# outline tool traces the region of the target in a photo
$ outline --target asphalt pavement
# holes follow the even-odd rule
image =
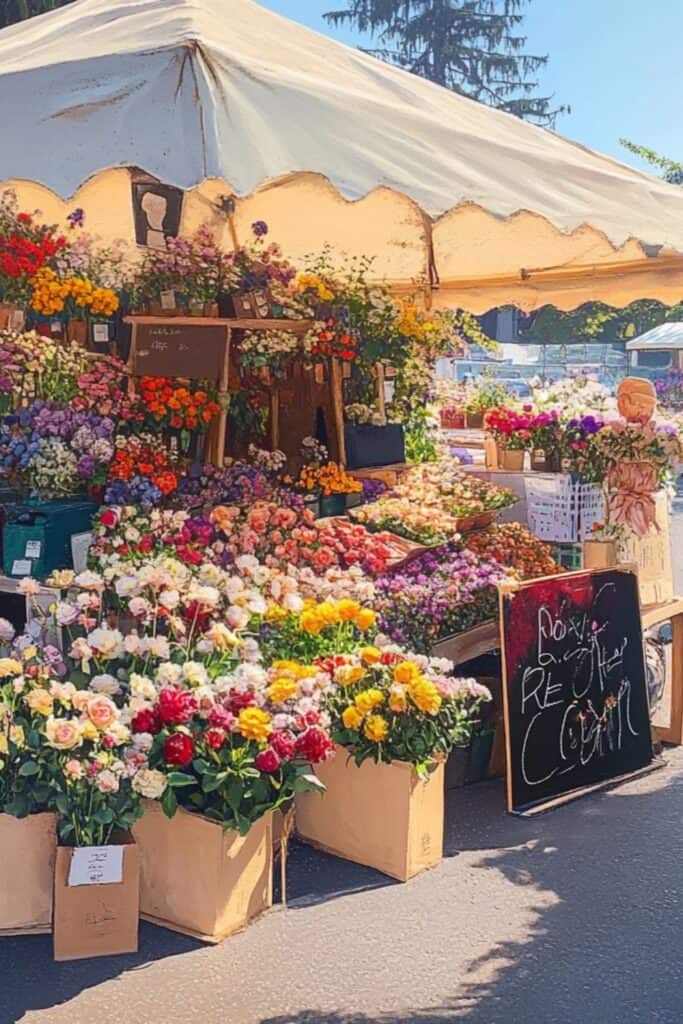
[[[467,787],[449,798],[445,860],[406,885],[296,844],[290,859],[290,906],[274,910],[218,947],[209,947],[150,925],[142,925],[140,951],[136,956],[53,964],[48,936],[0,940],[0,1024],[189,1024],[433,1024],[458,1021],[473,1024],[644,1024],[680,1024],[683,989],[683,924],[681,850],[683,810],[683,749],[667,753],[668,767],[611,791],[595,794],[531,820],[505,816],[500,782]]]
[[[666,751],[667,767],[610,791],[594,794],[529,821],[505,815],[502,782],[484,783],[449,794],[444,862],[404,886],[374,872],[294,843],[289,862],[289,907],[278,907],[218,947],[205,947],[189,938],[143,923],[139,953],[135,956],[54,964],[49,937],[0,938],[0,1024],[297,1024],[647,1024],[679,1024],[683,1016],[683,750]],[[683,511],[673,520],[673,549],[677,554],[677,591],[683,594]]]

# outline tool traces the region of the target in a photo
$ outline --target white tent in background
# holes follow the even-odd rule
[[[81,0],[0,32],[0,181],[13,182],[23,201],[33,200],[46,213],[63,216],[75,202],[87,208],[93,228],[109,236],[132,232],[130,181],[135,169],[187,190],[183,229],[208,219],[223,230],[226,223],[215,202],[220,194],[235,193],[238,235],[255,219],[269,220],[272,234],[295,257],[327,242],[349,251],[377,256],[377,274],[406,287],[417,281],[434,288],[435,301],[481,310],[510,301],[527,308],[551,301],[568,309],[592,297],[619,304],[643,296],[672,301],[683,298],[683,191],[534,126],[454,94],[293,23],[247,0]]]

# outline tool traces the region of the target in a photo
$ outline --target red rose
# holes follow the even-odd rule
[[[224,729],[214,727],[207,730],[205,734],[205,739],[208,746],[213,750],[217,750],[221,748],[225,741],[227,734]]]
[[[294,736],[288,731],[273,733],[269,739],[270,745],[276,752],[282,760],[290,760],[294,758],[296,741]]]
[[[196,698],[192,693],[171,688],[163,688],[159,695],[159,704],[158,708],[159,716],[164,725],[175,725],[187,723],[198,710]]]
[[[106,509],[101,515],[101,521],[104,526],[108,528],[113,528],[118,524],[119,518],[119,514],[113,509]]]
[[[258,770],[268,774],[272,774],[278,771],[280,766],[280,758],[274,749],[268,748],[257,755],[255,759],[255,765]]]
[[[241,692],[233,691],[230,695],[230,710],[237,716],[241,710],[254,705],[255,701],[255,697],[253,693],[249,692]]]
[[[208,719],[210,726],[218,728],[227,731],[231,731],[235,723],[235,716],[229,711],[221,705],[216,705],[210,711]]]
[[[326,760],[333,748],[333,744],[324,730],[318,727],[311,727],[296,739],[296,754],[309,763],[314,764]]]
[[[190,737],[182,733],[177,733],[169,736],[164,745],[164,759],[168,765],[183,767],[189,764],[194,755],[194,743]]]
[[[320,716],[318,712],[314,711],[308,711],[304,717],[307,725],[311,726],[319,724],[320,720]]]
[[[133,733],[149,733],[155,735],[159,733],[161,729],[161,721],[157,711],[150,709],[143,709],[136,714],[132,720],[131,725]]]

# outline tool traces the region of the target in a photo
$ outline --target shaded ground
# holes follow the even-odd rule
[[[146,924],[142,927],[140,953],[134,957],[53,965],[48,937],[0,940],[0,1023],[189,1024],[428,1024],[462,1021],[474,1024],[565,1024],[603,1022],[679,1024],[683,991],[680,948],[683,940],[681,841],[683,810],[683,750],[668,753],[669,767],[609,793],[595,795],[529,822],[504,816],[502,787],[496,782],[458,791],[449,802],[447,859],[438,867],[403,887],[374,873],[297,845],[290,866],[290,909],[276,909],[243,933],[212,949]]]

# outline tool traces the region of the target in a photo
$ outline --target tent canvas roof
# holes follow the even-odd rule
[[[615,247],[632,236],[647,246],[683,249],[683,191],[515,118],[476,103],[388,65],[283,18],[249,0],[79,0],[71,5],[0,31],[0,121],[3,126],[0,180],[20,179],[43,183],[64,198],[100,169],[133,165],[186,190],[209,178],[223,178],[240,196],[297,172],[317,172],[328,178],[346,199],[359,199],[382,185],[410,197],[432,218],[463,204],[474,204],[502,219],[524,210],[540,214],[565,233],[586,223],[604,233]]]

